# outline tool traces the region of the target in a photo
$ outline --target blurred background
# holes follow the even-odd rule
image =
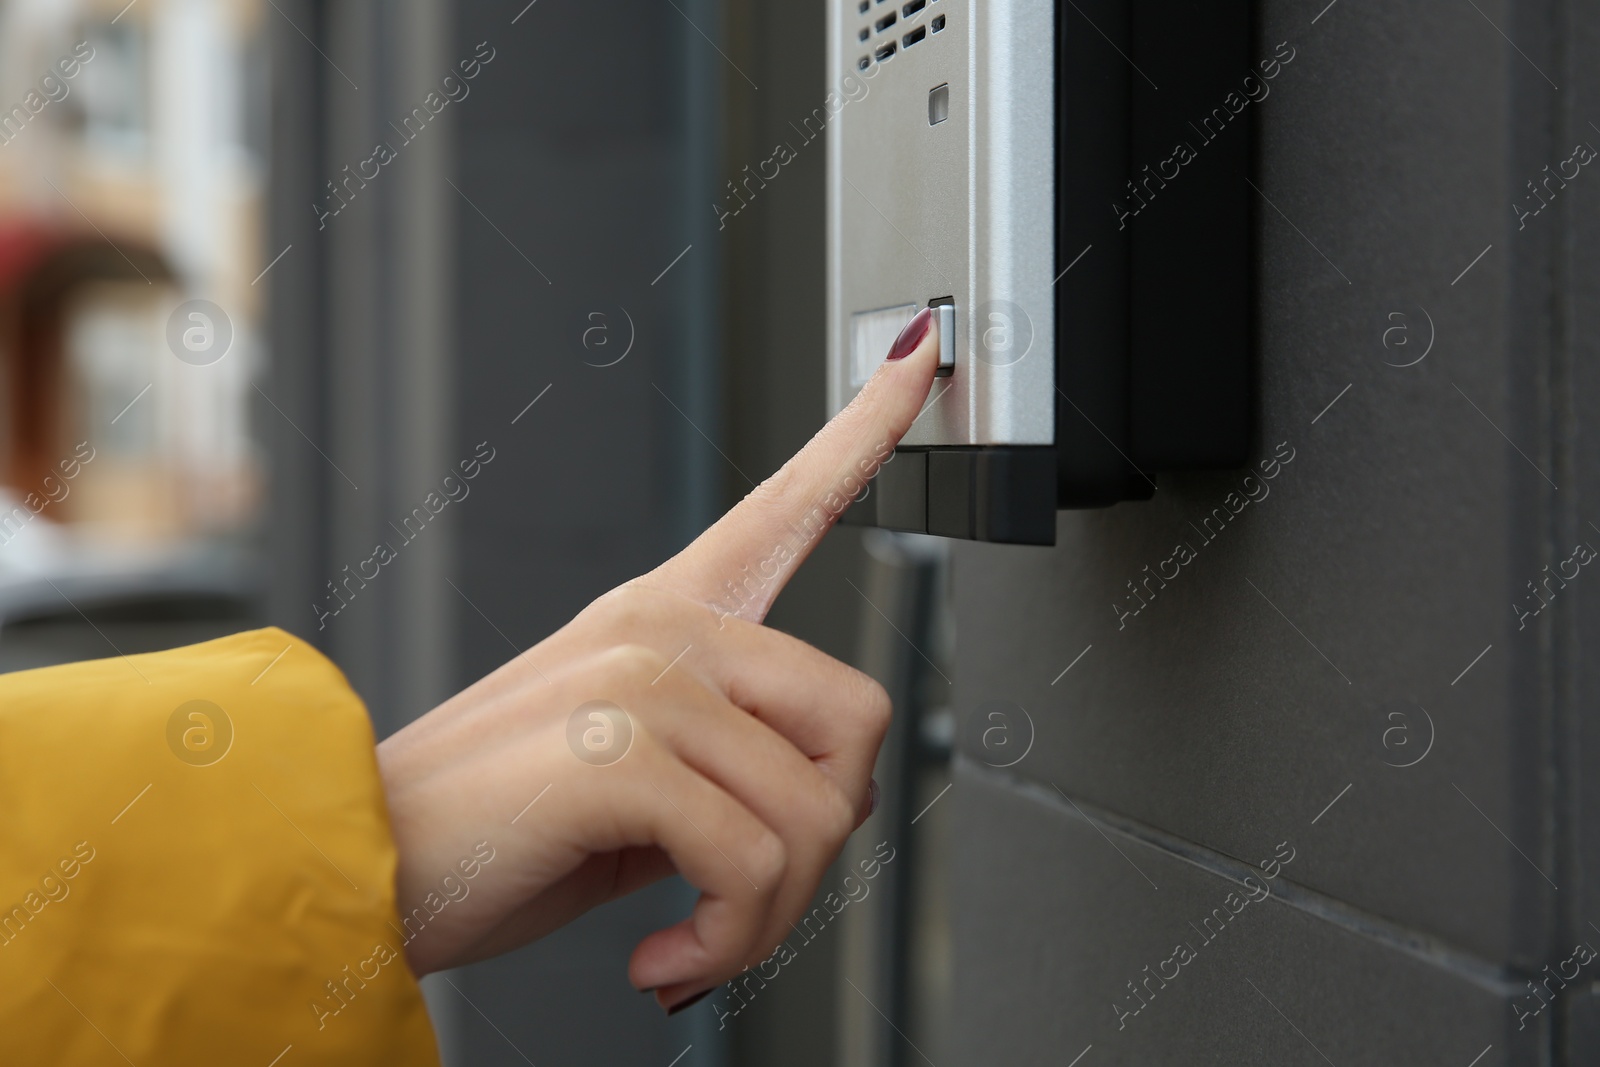
[[[315,642],[345,670],[385,735],[548,634],[598,594],[666,558],[792,453],[823,421],[823,144],[808,145],[752,210],[724,219],[731,181],[821,99],[824,10],[702,0],[619,5],[427,0],[10,0],[0,5],[0,671],[169,647],[271,622]],[[941,808],[910,824],[950,782],[944,553],[929,541],[846,529],[834,532],[771,616],[775,624],[869,669],[893,689],[902,713],[880,772],[889,800],[818,893],[847,893],[841,879],[884,842],[895,859],[746,1006],[722,996],[670,1021],[626,984],[625,958],[639,937],[684,915],[693,897],[676,883],[606,908],[528,950],[427,982],[431,1008],[448,1064],[892,1064],[938,1054],[950,974],[939,879],[910,876],[937,859]],[[442,479],[472,459],[482,464],[465,497],[443,499]],[[375,544],[398,548],[371,580]]]
[[[143,602],[151,641],[211,632],[205,620],[238,619],[259,608],[259,554],[253,550],[271,462],[251,418],[251,385],[267,371],[265,290],[251,284],[266,237],[269,148],[268,44],[260,5],[244,3],[109,5],[8,2],[0,15],[0,346],[0,624],[0,663],[13,667],[104,652],[103,640],[85,641],[81,616],[69,606]],[[181,302],[201,294],[232,310],[229,357],[204,368],[175,360],[164,339],[169,316]]]
[[[1271,490],[1134,622],[1115,606],[1240,484],[1240,471],[1164,474],[1151,501],[1058,515],[1055,549],[959,543],[836,528],[776,604],[770,622],[879,677],[898,709],[877,773],[886,799],[821,885],[825,896],[872,855],[894,856],[782,969],[668,1019],[626,984],[625,957],[639,937],[687,913],[688,890],[673,882],[601,910],[526,950],[424,983],[448,1064],[787,1065],[1273,1063],[1591,1064],[1600,1061],[1600,981],[1533,987],[1600,924],[1593,736],[1600,723],[1600,599],[1547,576],[1600,536],[1600,450],[1600,179],[1547,177],[1599,139],[1600,9],[1568,0],[1413,0],[1387,5],[1263,0],[1257,11],[1259,55],[1293,54],[1256,113],[1257,457],[1296,455]],[[823,422],[825,146],[809,141],[760,188],[739,185],[825,98],[824,5],[704,0],[5,0],[0,3],[0,670],[169,647],[270,622],[315,642],[346,672],[384,736],[549,634],[599,593],[657,564],[776,468]],[[1135,1024],[1128,990],[1278,847],[1298,855],[1275,894]],[[1120,2],[1056,3],[1057,24],[1097,48]],[[465,494],[442,483],[466,461]]]

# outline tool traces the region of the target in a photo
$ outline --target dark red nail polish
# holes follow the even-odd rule
[[[887,357],[887,361],[895,361],[905,358],[922,342],[930,330],[933,320],[933,312],[931,308],[925,308],[911,320],[897,337]]]
[[[667,1015],[671,1016],[688,1008],[702,1000],[712,992],[715,986],[691,997],[667,1009]]]
[[[875,778],[869,780],[868,796],[865,810],[858,810],[856,822],[854,828],[858,830],[876,811],[879,807],[881,802],[881,790]]]

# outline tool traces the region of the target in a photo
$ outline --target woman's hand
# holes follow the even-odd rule
[[[847,836],[870,813],[870,774],[892,710],[884,690],[867,676],[788,636],[760,625],[773,600],[810,550],[914,421],[932,380],[938,339],[929,314],[922,313],[862,392],[795,457],[674,559],[599,598],[567,626],[379,745],[378,754],[399,855],[397,891],[410,965],[419,975],[501,953],[536,939],[598,905],[678,871],[702,893],[691,917],[644,939],[631,955],[630,980],[673,1010],[769,955],[804,909]]]

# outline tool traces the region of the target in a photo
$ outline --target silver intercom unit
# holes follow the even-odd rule
[[[922,307],[937,307],[945,358],[926,408],[845,521],[978,540],[1051,544],[1057,507],[1095,507],[1151,496],[1158,471],[1241,465],[1252,436],[1253,285],[1251,164],[1254,152],[1251,82],[1261,85],[1250,0],[825,0],[829,6],[828,207],[828,414],[846,405],[884,357],[897,333]]]

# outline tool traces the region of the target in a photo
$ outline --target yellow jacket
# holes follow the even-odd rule
[[[0,676],[0,1063],[12,1067],[62,1064],[211,1065],[436,1065],[436,1045],[417,983],[405,964],[394,899],[395,855],[366,711],[337,669],[307,644],[274,628],[157,654],[130,656]]]

